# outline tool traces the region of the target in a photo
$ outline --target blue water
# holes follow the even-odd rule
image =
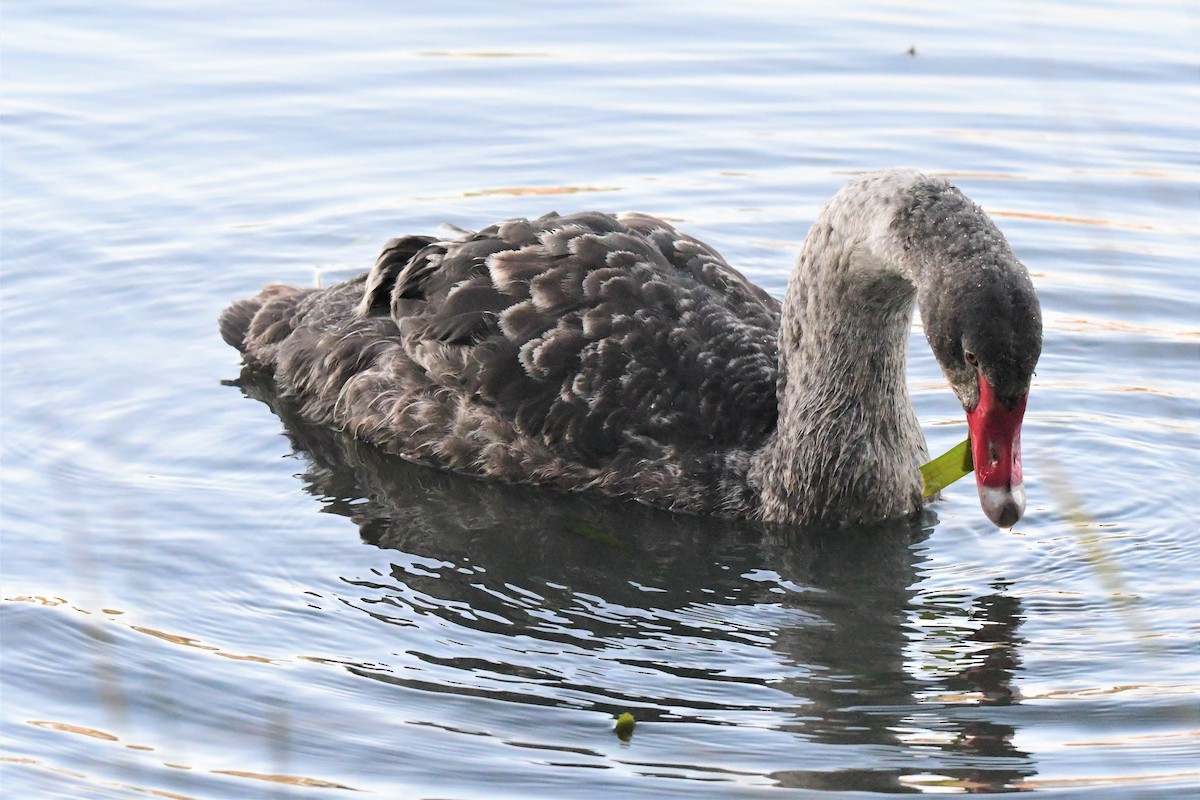
[[[1200,472],[1200,155],[1196,145],[1200,11],[1193,2],[793,3],[377,3],[10,2],[3,4],[0,328],[0,582],[0,787],[6,797],[334,798],[796,797],[834,793],[1034,791],[1044,796],[1172,798],[1200,792],[1200,557],[1195,479]],[[919,530],[897,525],[842,538],[773,532],[486,484],[385,461],[355,442],[274,416],[214,328],[222,307],[272,281],[323,285],[366,269],[389,236],[554,211],[639,209],[673,219],[778,296],[815,211],[853,172],[906,164],[947,175],[991,213],[1035,276],[1047,330],[1023,439],[1030,511],[1012,533],[989,526],[968,483],[953,486]],[[915,329],[909,376],[933,452],[964,437],[962,414]],[[623,710],[639,720],[627,743],[612,728]]]

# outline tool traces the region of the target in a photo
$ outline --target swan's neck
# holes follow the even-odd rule
[[[780,335],[779,421],[776,431],[756,456],[750,478],[760,488],[763,518],[797,525],[831,520],[861,522],[907,514],[921,508],[919,466],[928,454],[906,386],[906,357],[911,322],[921,276],[907,256],[904,237],[892,223],[919,173],[891,172],[854,181],[828,203],[810,230],[784,299]]]

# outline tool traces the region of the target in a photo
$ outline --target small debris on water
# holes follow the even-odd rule
[[[623,741],[629,741],[632,735],[636,722],[634,716],[628,712],[624,712],[618,716],[615,725],[615,731],[618,737]]]

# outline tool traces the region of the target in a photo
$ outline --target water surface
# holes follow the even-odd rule
[[[788,797],[841,793],[1033,791],[1045,796],[1168,797],[1200,792],[1200,541],[1195,537],[1200,444],[1200,167],[1196,147],[1198,11],[1193,3],[805,3],[438,4],[427,9],[374,3],[218,3],[4,4],[0,372],[2,391],[0,787],[11,797],[411,797],[415,798]],[[553,211],[640,209],[673,219],[778,296],[815,210],[855,171],[906,164],[949,176],[993,215],[1035,276],[1047,332],[1023,436],[1030,510],[1012,533],[990,528],[969,485],[956,486],[919,522],[836,535],[774,531],[471,481],[388,460],[361,444],[271,412],[271,388],[246,378],[214,327],[222,306],[273,281],[323,285],[366,269],[389,236]],[[914,328],[910,380],[932,451],[964,437],[962,414]],[[627,743],[611,727],[623,710],[639,720]]]

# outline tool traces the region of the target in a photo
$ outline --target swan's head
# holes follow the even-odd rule
[[[962,367],[951,381],[966,411],[977,486],[983,511],[999,527],[1010,527],[1021,518],[1026,504],[1020,447],[1021,429],[1034,367],[1040,351],[1041,329],[1036,299],[1031,292],[1032,306],[1022,309],[1020,324],[1006,328],[1002,320],[994,320],[996,327],[963,336]]]
[[[926,334],[937,360],[964,408],[968,423],[977,484],[983,511],[999,527],[1011,527],[1024,514],[1025,500],[1020,447],[1021,425],[1042,341],[1040,306],[1029,275],[990,218],[955,188],[938,180],[914,192],[912,204],[904,212],[909,227],[921,227],[922,235],[909,239],[909,255],[917,266],[918,301]]]
[[[1038,300],[1024,268],[1013,257],[1011,265],[989,271],[997,274],[960,285],[957,292],[947,298],[950,314],[924,315],[927,334],[939,362],[966,413],[977,485],[982,509],[997,526],[1010,527],[1022,517],[1026,502],[1020,449],[1021,427],[1034,370],[1041,350],[1042,332]]]

